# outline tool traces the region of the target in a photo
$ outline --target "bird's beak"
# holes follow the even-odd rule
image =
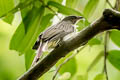
[[[85,17],[79,16],[77,17],[78,21],[79,19],[83,19]]]

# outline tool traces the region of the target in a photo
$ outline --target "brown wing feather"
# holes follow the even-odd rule
[[[53,36],[56,35],[60,34],[61,32],[66,33],[65,35],[70,33],[73,32],[74,32],[74,28],[73,25],[65,23],[61,22],[63,23],[59,23],[58,25],[55,25],[51,27],[44,31],[42,37],[40,38],[45,39],[43,38],[48,39]],[[62,35],[63,35],[63,34],[62,33]]]
[[[41,39],[44,41],[55,41],[59,40],[59,39],[64,37],[66,35],[75,31],[74,26],[70,24],[64,22],[60,22],[62,23],[59,23],[50,27],[43,32],[41,36]],[[40,43],[40,39],[37,43],[37,40],[34,46],[33,49],[37,49]]]

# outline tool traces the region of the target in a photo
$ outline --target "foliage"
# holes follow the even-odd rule
[[[105,74],[99,74],[93,79],[96,80],[107,80],[105,78]]]
[[[120,64],[119,60],[120,62],[120,51],[118,50],[113,50],[109,52],[108,59],[114,67],[115,67],[119,70],[120,70],[120,66],[119,66]]]
[[[16,51],[15,53],[21,55],[19,56],[24,55],[25,65],[26,71],[30,68],[32,61],[35,55],[35,50],[32,50],[32,48],[37,39],[37,38],[42,31],[43,31],[59,18],[55,14],[60,14],[58,16],[61,18],[64,16],[73,15],[82,16],[86,19],[80,21],[75,25],[79,26],[77,27],[77,31],[79,31],[86,27],[94,21],[99,17],[100,17],[102,13],[105,8],[111,8],[105,0],[0,0],[0,17],[2,20],[0,23],[0,29],[1,27],[0,34],[0,38],[1,42],[5,43],[9,44],[9,49],[12,50]],[[105,80],[105,75],[101,73],[95,76],[91,69],[87,74],[87,70],[90,65],[93,61],[97,55],[102,54],[99,52],[103,51],[104,39],[105,34],[103,33],[99,35],[98,35],[92,39],[88,42],[89,48],[87,47],[82,51],[79,53],[88,53],[86,54],[82,54],[85,56],[83,56],[79,54],[75,57],[73,58],[60,69],[59,74],[57,77],[58,79],[83,80]],[[109,35],[111,42],[107,42],[111,47],[108,51],[108,60],[113,66],[119,70],[120,70],[120,62],[119,64],[120,58],[120,53],[119,49],[120,45],[120,31],[115,30],[111,30]],[[18,76],[13,78],[9,76],[5,77],[2,78],[1,75],[8,75],[9,72],[1,70],[4,66],[0,69],[0,80],[5,80],[9,78],[11,80],[16,79]],[[63,59],[58,62],[54,67],[58,67],[58,65],[62,63],[68,57],[76,51],[72,51],[70,54]],[[95,67],[98,66],[97,68],[101,69],[101,63],[103,66],[103,62],[100,57],[100,61],[96,62],[99,64],[93,64]],[[4,33],[9,34],[11,35],[7,36],[9,41],[2,36],[3,34]],[[117,0],[113,0],[111,1],[109,0],[112,6],[115,6],[115,1]],[[1,52],[0,53],[5,53],[1,51],[3,50],[6,48],[0,46]],[[54,74],[49,72],[45,75],[47,75],[51,74],[50,79],[53,75]],[[115,46],[119,47],[113,49],[115,50],[111,49]],[[40,79],[45,79],[45,76],[44,76]],[[15,23],[19,26],[12,26],[15,25],[14,22]],[[4,26],[8,26],[6,27],[5,28],[6,30],[4,31]],[[4,42],[3,38],[7,41],[5,42]],[[8,53],[13,53],[9,51],[8,51]],[[98,70],[94,70],[95,73]],[[87,75],[91,75],[92,73],[92,77]],[[114,79],[115,78],[111,78],[110,80]],[[62,17],[60,16],[59,16],[61,13]],[[19,21],[21,23],[16,23]],[[118,75],[119,78],[115,80],[117,80],[120,78]],[[7,31],[11,30],[11,32]],[[2,65],[2,61],[0,61],[1,63]],[[10,29],[8,28],[7,27],[10,27]],[[76,57],[80,56],[79,57],[79,58]],[[102,61],[102,63],[99,62]],[[113,68],[112,68],[112,69],[116,70]],[[4,25],[3,27],[1,26]],[[8,49],[8,44],[7,47]],[[22,59],[23,61],[23,56]],[[107,65],[110,66],[112,65]]]

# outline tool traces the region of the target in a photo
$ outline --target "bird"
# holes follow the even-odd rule
[[[32,49],[38,50],[38,51],[32,63],[32,66],[34,66],[39,60],[44,50],[51,47],[54,48],[62,41],[65,36],[76,31],[75,30],[74,24],[79,20],[83,18],[82,16],[68,16],[64,18],[61,20],[61,21],[54,25],[49,27],[40,34],[37,41],[35,43]]]

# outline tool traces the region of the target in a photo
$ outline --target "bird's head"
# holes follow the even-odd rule
[[[65,17],[62,21],[69,21],[73,24],[74,24],[79,20],[83,18],[82,16],[69,16]]]

